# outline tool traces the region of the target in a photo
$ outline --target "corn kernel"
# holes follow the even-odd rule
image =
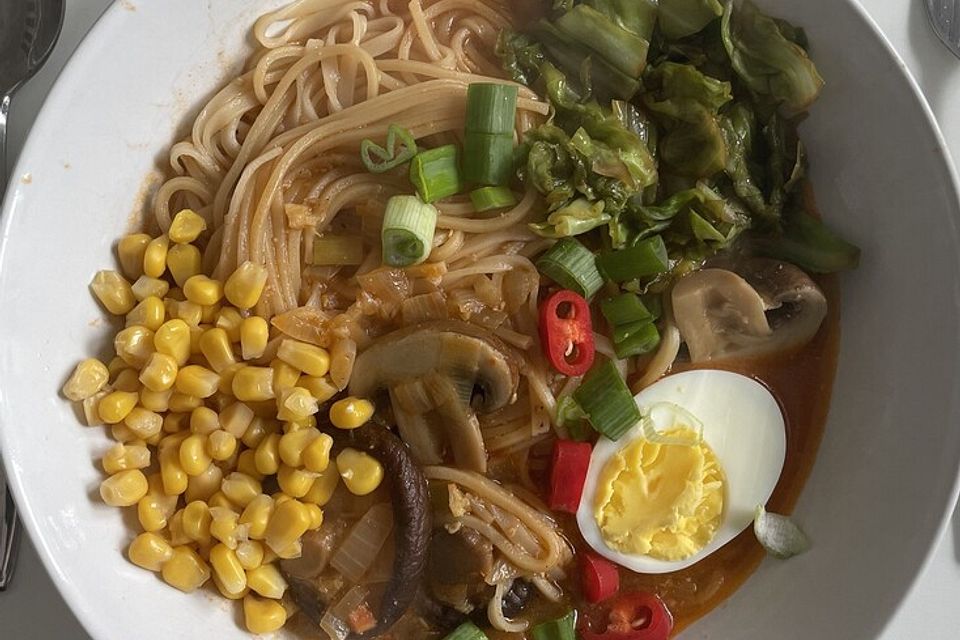
[[[201,352],[215,372],[219,372],[230,366],[236,364],[236,359],[233,353],[232,347],[226,331],[221,328],[213,328],[203,332],[200,338],[199,347]]]
[[[331,407],[329,413],[329,418],[333,425],[339,428],[348,430],[357,428],[363,425],[371,419],[374,413],[374,406],[369,400],[357,398],[351,396],[337,401]]]
[[[131,367],[131,365],[126,362],[119,356],[114,356],[107,365],[109,376],[112,378],[118,375],[122,371]]]
[[[216,573],[215,571],[211,575],[212,581],[222,596],[230,600],[241,600],[250,593],[250,589],[247,587],[236,593],[228,591]]]
[[[308,530],[310,523],[310,516],[309,511],[304,504],[296,500],[289,500],[276,506],[268,524],[265,534],[265,541],[268,547],[278,553],[300,539],[303,534]]]
[[[317,473],[323,472],[328,468],[330,460],[330,453],[333,442],[332,438],[328,434],[322,433],[317,437],[312,439],[302,451],[301,456],[301,460],[304,467],[309,471]]]
[[[119,241],[117,247],[117,251],[118,257],[122,270],[126,276],[132,279],[137,279],[142,275],[143,267],[143,257],[147,247],[152,238],[148,235],[143,233],[124,235]]]
[[[223,472],[216,464],[210,464],[203,472],[195,476],[190,476],[188,482],[185,494],[185,499],[188,503],[195,501],[209,501],[212,496],[220,490],[220,486],[223,478]]]
[[[138,566],[151,571],[160,571],[164,563],[173,556],[173,549],[167,541],[161,536],[151,532],[146,532],[136,536],[129,546],[127,552],[129,560]]]
[[[383,468],[379,461],[365,453],[351,448],[346,448],[336,457],[336,466],[348,490],[355,495],[362,496],[373,492],[381,483],[383,479]]]
[[[232,307],[222,307],[217,315],[215,325],[226,332],[230,343],[239,343],[241,336],[241,327],[244,319],[239,310]]]
[[[264,479],[264,474],[260,473],[256,466],[256,449],[244,449],[237,457],[236,471],[250,476],[262,482]]]
[[[131,288],[135,298],[140,301],[152,296],[162,299],[168,294],[170,288],[168,281],[158,278],[151,278],[142,274],[133,284]]]
[[[282,463],[277,473],[277,481],[281,490],[288,495],[295,498],[299,498],[305,496],[309,491],[316,477],[313,473],[291,467]]]
[[[248,428],[241,439],[244,445],[249,448],[255,449],[259,446],[263,439],[279,430],[278,423],[274,420],[261,418],[257,415],[251,422]]]
[[[84,417],[84,423],[88,426],[97,426],[105,424],[99,414],[99,402],[111,392],[104,389],[87,398],[82,401],[82,409]]]
[[[228,474],[237,470],[237,465],[239,460],[240,450],[239,442],[234,439],[235,445],[232,453],[223,460],[215,460],[215,465],[221,468],[224,474]],[[208,451],[212,451],[210,443],[210,438],[208,438]],[[260,479],[258,473],[257,475],[258,482]]]
[[[163,416],[163,425],[162,429],[164,433],[171,434],[181,433],[188,429],[190,414],[189,412],[171,412]]]
[[[235,512],[240,509],[228,499],[221,491],[218,491],[213,494],[207,502],[211,508],[223,508]]]
[[[222,304],[217,304],[201,306],[201,320],[203,324],[215,326],[216,321],[222,308]]]
[[[335,464],[331,464],[323,471],[318,473],[307,494],[302,497],[302,501],[306,503],[315,504],[322,507],[329,502],[340,481],[340,475]]]
[[[206,452],[205,446],[206,440],[205,436],[197,434],[191,434],[184,440],[179,449],[179,456],[180,464],[183,469],[188,475],[193,476],[199,475],[205,471],[211,464],[212,460]]]
[[[107,366],[97,359],[92,358],[81,361],[77,366],[74,371],[63,387],[62,392],[69,399],[73,401],[81,401],[92,396],[101,390],[106,384],[110,376]]]
[[[190,429],[194,434],[206,435],[210,434],[220,429],[219,415],[210,408],[201,406],[193,410],[190,415]]]
[[[203,405],[203,399],[197,396],[190,395],[175,391],[171,395],[169,401],[169,410],[173,412],[184,413],[189,413]]]
[[[166,269],[166,262],[169,245],[169,239],[166,235],[162,235],[149,242],[144,253],[143,271],[144,275],[154,278],[160,278],[164,273]]]
[[[243,600],[244,619],[245,625],[249,632],[256,634],[263,634],[275,631],[283,627],[287,619],[287,614],[282,604],[275,600],[258,598],[248,594]]]
[[[210,526],[212,519],[207,504],[198,500],[187,503],[183,510],[182,523],[183,532],[193,541],[203,544],[209,543],[210,539]]]
[[[268,547],[263,546],[263,558],[260,564],[268,564],[276,561],[279,557],[275,552]]]
[[[169,249],[167,256],[167,266],[178,287],[184,287],[186,282],[192,277],[202,273],[202,257],[200,251],[196,246],[189,244],[176,244]]]
[[[149,296],[141,301],[126,315],[126,326],[143,326],[155,332],[163,323],[166,311],[163,303],[160,298],[153,296]]]
[[[260,482],[254,478],[238,472],[233,472],[224,479],[221,485],[221,491],[234,503],[241,507],[245,507],[262,492]]]
[[[295,499],[281,491],[276,491],[271,497],[274,501],[274,507],[275,507],[289,500]]]
[[[180,301],[167,299],[165,305],[167,310],[167,314],[172,318],[178,318],[182,320],[191,327],[199,326],[202,320],[202,312],[203,308],[199,305],[188,301]]]
[[[279,441],[278,450],[280,458],[284,464],[294,468],[303,466],[303,455],[305,448],[315,440],[321,437],[321,433],[316,428],[309,428],[288,433],[282,436]]]
[[[235,553],[242,567],[246,570],[253,570],[262,565],[264,554],[263,545],[257,540],[248,540],[239,544]]]
[[[101,420],[107,424],[114,424],[122,422],[137,404],[139,397],[137,393],[121,391],[112,391],[101,399],[98,404],[98,413]]]
[[[309,529],[314,530],[318,529],[322,526],[324,519],[324,515],[322,510],[318,505],[310,503],[306,503],[306,506],[310,514],[310,521],[311,521]]]
[[[130,326],[117,333],[114,339],[114,347],[117,355],[133,368],[142,368],[155,350],[154,344],[155,340],[155,333],[145,327],[137,326]]]
[[[164,419],[157,413],[142,407],[136,407],[127,414],[123,422],[137,437],[145,440],[160,433]],[[143,391],[142,390],[140,396],[141,404],[143,401]]]
[[[229,302],[240,309],[249,309],[254,307],[260,299],[267,281],[267,271],[263,266],[246,260],[227,279],[224,290],[226,296]]]
[[[227,592],[234,593],[241,592],[247,585],[247,579],[246,574],[234,551],[222,543],[214,546],[210,551],[210,563],[214,574],[220,581]]]
[[[179,370],[176,380],[175,385],[176,390],[181,393],[194,396],[201,398],[206,398],[211,396],[217,391],[219,383],[219,375],[213,371],[198,365],[187,365]]]
[[[193,360],[193,363],[198,364],[207,364],[201,350],[200,343],[203,333],[207,330],[207,326],[199,325],[196,326],[190,325],[190,350],[191,356],[194,356]],[[198,359],[196,356],[200,356]]]
[[[132,369],[125,369],[119,373],[116,379],[111,383],[111,387],[117,391],[134,392],[139,394],[139,391],[142,387],[138,379],[138,374],[136,370]]]
[[[280,359],[308,375],[318,377],[326,375],[329,369],[330,359],[329,353],[321,347],[291,339],[283,339],[280,345],[278,355]]]
[[[191,209],[183,209],[176,214],[173,219],[169,228],[168,233],[170,240],[179,244],[190,243],[197,239],[200,235],[207,227],[206,220]]]
[[[236,549],[240,541],[240,537],[245,537],[246,526],[243,530],[238,529],[238,514],[230,509],[222,507],[212,507],[210,510],[213,519],[210,530],[212,536],[232,549]]]
[[[193,544],[192,540],[184,533],[182,523],[184,509],[179,509],[169,518],[167,538],[172,546],[190,545]]]
[[[107,310],[114,315],[125,315],[135,306],[135,298],[130,283],[115,271],[103,270],[97,273],[90,285],[93,292]]]
[[[183,494],[187,489],[189,477],[181,465],[179,459],[179,449],[176,447],[159,448],[158,455],[161,475],[165,494],[169,496],[177,496]]]
[[[302,556],[302,543],[299,539],[295,541],[280,551],[276,552],[276,556],[281,559],[294,559]]]
[[[245,402],[270,400],[274,398],[273,377],[274,373],[273,369],[264,367],[245,366],[236,372],[233,379],[232,390],[234,395],[237,399]]]
[[[284,421],[291,421],[304,420],[316,413],[320,409],[317,400],[305,389],[301,387],[281,387],[277,400],[278,411],[277,418]]]
[[[279,449],[279,444],[281,436],[275,433],[265,436],[256,448],[255,459],[256,468],[261,473],[265,475],[271,475],[277,473],[280,464]]]
[[[232,457],[236,451],[237,447],[237,439],[231,434],[223,430],[218,430],[208,435],[207,443],[207,450],[209,455],[216,461],[224,461]]]
[[[240,331],[241,355],[244,360],[251,360],[261,357],[265,351],[269,338],[269,326],[267,322],[264,318],[257,316],[246,317],[241,324]]]
[[[276,357],[270,364],[273,374],[273,390],[278,396],[283,389],[292,387],[296,385],[300,376],[300,371],[295,367]]]
[[[144,445],[126,445],[120,442],[108,450],[101,459],[101,466],[107,474],[112,475],[130,469],[144,469],[150,465],[150,450]]]
[[[277,568],[275,564],[268,564],[249,571],[246,573],[247,583],[253,591],[264,597],[277,600],[281,599],[288,586],[286,581]]]
[[[210,577],[210,570],[206,562],[192,549],[186,546],[178,546],[173,549],[171,557],[163,565],[161,574],[165,582],[186,593],[192,592],[204,584]]]
[[[160,473],[153,473],[148,478],[148,490],[146,495],[137,502],[138,519],[143,529],[148,532],[160,531],[167,526],[169,518],[175,513],[178,500],[178,496],[167,496],[164,491],[162,478]]]
[[[249,525],[248,534],[251,539],[260,540],[265,536],[266,529],[272,515],[274,507],[274,501],[270,496],[263,494],[259,494],[252,499],[246,506],[243,511],[239,520],[239,524],[244,524]]]
[[[326,376],[322,377],[307,376],[303,374],[297,382],[297,386],[305,388],[320,403],[325,403],[337,394],[339,390]]]
[[[132,443],[139,440],[135,433],[124,424],[122,422],[110,425],[111,436],[114,440],[120,443]]]
[[[153,337],[154,346],[156,351],[173,357],[179,366],[185,366],[191,354],[190,343],[190,328],[182,319],[173,319],[167,321],[158,329]]]
[[[111,475],[100,484],[100,494],[104,502],[111,506],[124,507],[133,505],[146,495],[149,487],[146,477],[139,469],[131,469]]]
[[[223,288],[221,283],[202,274],[198,274],[191,277],[184,283],[183,288],[184,294],[189,301],[204,306],[216,305],[223,296]]]
[[[207,405],[219,413],[219,412],[236,402],[235,398],[229,393],[229,388],[227,393],[219,389],[212,397],[207,399]],[[221,387],[223,386],[221,374]]]
[[[238,363],[225,368],[220,373],[220,383],[218,387],[219,393],[230,400],[222,405],[225,407],[232,403],[234,399],[232,386],[234,378],[237,372],[246,367],[244,363]]]
[[[246,431],[254,417],[253,411],[247,405],[242,402],[235,402],[221,411],[219,415],[219,421],[223,429],[237,438],[241,438]]]
[[[316,428],[317,424],[316,415],[312,414],[301,418],[289,420],[283,423],[283,433],[289,433],[306,429]]]

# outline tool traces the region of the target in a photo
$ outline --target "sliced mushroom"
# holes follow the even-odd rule
[[[441,455],[431,434],[412,432],[420,423],[414,417],[418,408],[431,407],[443,420],[448,442],[458,465],[481,472],[486,471],[486,454],[474,409],[485,412],[498,409],[514,399],[518,382],[518,368],[512,351],[488,331],[468,323],[456,321],[437,321],[408,327],[380,337],[356,358],[348,390],[352,395],[370,397],[383,388],[390,391],[395,410],[400,409],[403,436],[420,462],[434,461]]]
[[[814,282],[797,267],[780,261],[752,259],[733,266],[740,274],[727,269],[714,268],[704,269],[680,279],[675,286],[671,296],[676,324],[694,362],[761,355],[791,350],[804,344],[815,335],[827,311],[826,298]]]

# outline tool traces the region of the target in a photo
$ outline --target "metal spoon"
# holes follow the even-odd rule
[[[59,36],[64,18],[65,0],[0,0],[0,197],[4,194],[7,183],[6,150],[6,126],[12,96],[20,86],[32,77],[47,59]],[[14,570],[20,534],[20,525],[12,495],[7,487],[4,475],[0,469],[0,592],[10,584]]]

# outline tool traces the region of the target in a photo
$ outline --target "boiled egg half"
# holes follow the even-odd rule
[[[779,480],[785,458],[786,438],[784,417],[776,400],[762,384],[740,374],[718,370],[694,370],[665,377],[634,397],[646,419],[614,442],[602,436],[594,447],[576,521],[586,541],[599,555],[636,572],[652,574],[676,571],[697,563],[730,541],[752,523],[757,505],[765,505]]]

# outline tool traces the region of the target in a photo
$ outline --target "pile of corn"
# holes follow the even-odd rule
[[[211,580],[224,597],[242,602],[247,630],[260,634],[283,627],[294,606],[283,598],[287,585],[277,566],[278,559],[300,556],[302,535],[322,525],[324,507],[342,477],[348,490],[360,496],[374,491],[383,479],[382,466],[367,454],[346,448],[331,464],[331,437],[317,429],[315,414],[339,391],[328,378],[329,354],[322,347],[272,334],[268,321],[251,313],[265,288],[267,275],[263,266],[246,261],[222,283],[202,273],[200,249],[193,244],[205,229],[204,219],[189,209],[176,214],[168,233],[155,238],[145,234],[126,235],[117,246],[122,273],[101,270],[92,281],[91,290],[110,313],[125,317],[126,325],[114,338],[115,357],[107,364],[95,359],[82,360],[62,389],[66,397],[81,404],[87,425],[106,425],[116,443],[100,461],[106,477],[99,492],[107,505],[135,508],[142,530],[126,551],[132,563],[160,574],[165,582],[187,593]],[[365,399],[345,398],[329,407],[330,422],[342,429],[358,428],[372,417],[373,405]],[[280,491],[271,495],[263,492],[264,481],[274,475]],[[276,347],[276,357],[264,363],[268,345]]]

